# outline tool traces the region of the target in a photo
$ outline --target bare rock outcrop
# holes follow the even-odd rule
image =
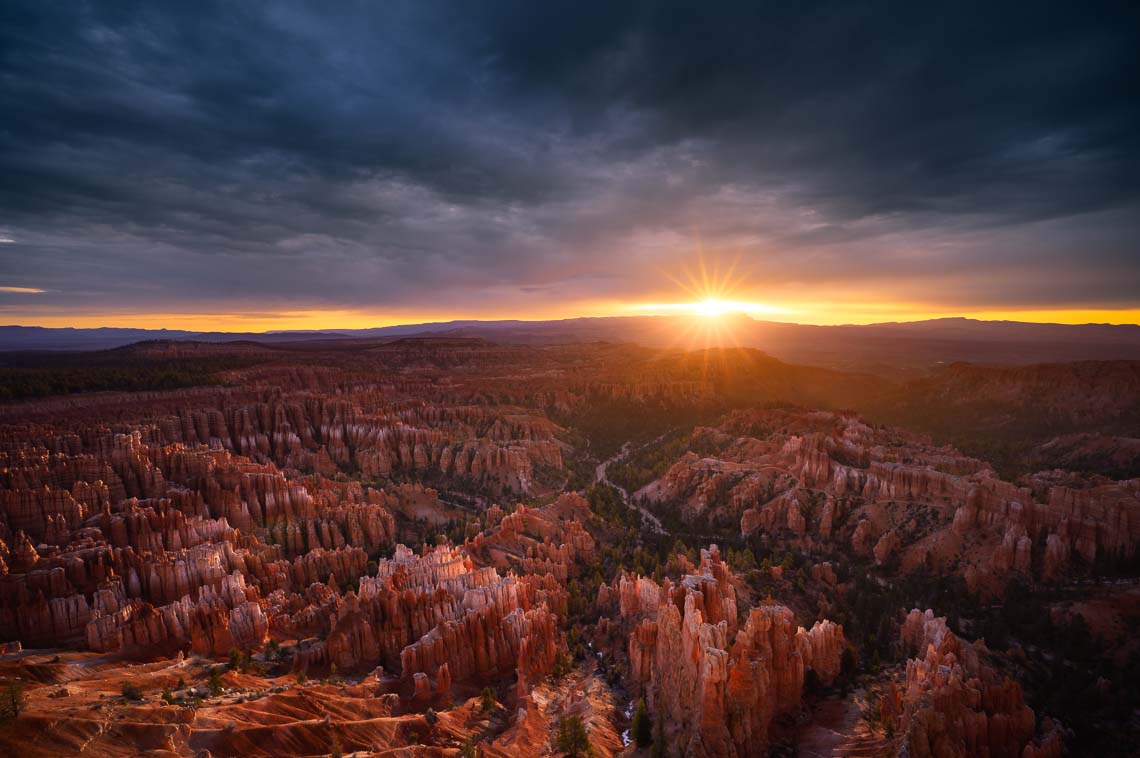
[[[715,547],[703,552],[698,572],[683,577],[678,584],[659,587],[649,580],[622,577],[620,584],[622,616],[636,622],[629,636],[630,679],[646,692],[655,710],[677,727],[685,756],[741,756],[765,754],[772,719],[799,706],[806,670],[813,669],[822,681],[830,682],[838,675],[844,640],[841,627],[828,621],[816,623],[810,631],[796,625],[791,610],[770,602],[751,609],[742,628],[737,631],[734,580]]]
[[[1063,750],[1063,735],[1051,721],[1040,739],[1034,739],[1036,722],[1033,711],[1025,703],[1020,685],[984,663],[984,648],[964,643],[947,628],[944,618],[915,609],[909,613],[901,629],[902,640],[918,655],[908,661],[902,686],[893,685],[885,697],[884,713],[905,733],[909,756],[1059,756]]]

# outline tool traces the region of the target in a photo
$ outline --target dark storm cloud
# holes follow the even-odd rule
[[[579,298],[637,295],[642,275],[686,258],[698,235],[706,250],[740,258],[742,269],[775,284],[814,281],[901,283],[935,301],[971,305],[1137,304],[1140,275],[1140,108],[1135,4],[948,4],[939,10],[912,3],[427,3],[8,3],[0,11],[0,239],[0,285],[46,289],[35,302],[93,308],[115,305],[265,308],[272,300],[305,307],[401,305],[447,289],[454,304],[478,306],[487,292]],[[0,294],[2,304],[24,303],[29,295]]]

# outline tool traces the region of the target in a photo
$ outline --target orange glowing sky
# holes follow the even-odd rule
[[[168,309],[146,309],[129,302],[92,312],[79,302],[72,304],[51,289],[0,284],[0,323],[85,328],[106,326],[197,331],[246,332],[355,329],[458,320],[551,320],[583,317],[692,316],[696,323],[731,314],[742,314],[757,320],[824,325],[912,321],[948,317],[1052,323],[1140,324],[1140,307],[973,307],[893,299],[894,290],[870,287],[858,291],[803,284],[768,286],[756,283],[754,270],[741,265],[741,258],[721,259],[698,250],[672,268],[654,267],[649,271],[657,285],[626,297],[561,299],[541,290],[530,294],[492,288],[477,305],[441,297],[421,306],[365,307],[281,307],[273,301],[257,308],[191,308],[180,302]],[[39,304],[38,298],[57,295],[49,304]]]
[[[722,265],[698,255],[676,272],[658,271],[665,284],[639,298],[581,299],[568,302],[544,296],[516,299],[489,297],[479,307],[434,303],[420,307],[330,307],[274,308],[272,303],[254,310],[172,308],[168,310],[140,310],[129,303],[92,312],[78,305],[38,305],[36,298],[53,290],[0,285],[0,321],[12,324],[81,328],[114,327],[240,332],[355,329],[458,320],[552,320],[585,317],[671,316],[684,315],[700,320],[739,313],[757,320],[823,325],[901,322],[950,317],[1069,324],[1091,323],[1140,324],[1140,307],[966,307],[934,303],[897,301],[873,291],[860,293],[814,287],[767,289],[753,285],[740,272],[738,260]],[[796,298],[801,291],[809,297]]]
[[[1074,324],[1091,323],[1140,324],[1140,309],[1068,308],[962,310],[914,303],[854,302],[763,302],[711,296],[669,301],[658,299],[643,302],[591,301],[522,310],[496,310],[480,311],[440,309],[316,309],[248,312],[210,312],[174,311],[136,312],[129,310],[89,313],[64,309],[16,311],[0,306],[0,322],[49,327],[97,328],[105,326],[198,331],[256,332],[291,330],[336,330],[473,319],[550,320],[581,317],[662,316],[688,315],[700,320],[741,313],[757,320],[820,325],[859,324],[955,317],[1047,323]]]

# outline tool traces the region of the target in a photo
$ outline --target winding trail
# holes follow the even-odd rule
[[[595,472],[595,483],[606,484],[619,492],[623,502],[627,508],[635,508],[642,514],[643,524],[647,524],[655,531],[662,534],[667,533],[657,516],[644,507],[632,503],[628,492],[623,487],[607,479],[607,468],[609,464],[622,460],[630,454],[630,444],[627,440],[618,453],[597,465]],[[648,443],[643,447],[654,444],[664,437],[664,435]]]

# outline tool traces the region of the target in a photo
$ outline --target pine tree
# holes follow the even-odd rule
[[[497,703],[496,695],[493,689],[489,687],[485,687],[481,694],[481,704],[483,712],[490,712],[496,707]]]
[[[18,682],[11,682],[6,685],[2,694],[0,694],[0,721],[5,721],[17,718],[25,705],[24,686]]]
[[[229,651],[228,660],[228,667],[231,671],[237,669],[241,665],[242,657],[241,651],[235,647]]]
[[[644,748],[652,742],[652,724],[646,702],[643,697],[638,703],[632,720],[631,729],[634,739],[638,747]]]
[[[588,734],[580,718],[576,716],[567,716],[560,720],[556,743],[557,749],[567,754],[568,758],[576,758],[583,755],[590,755],[591,751],[588,738]]]

